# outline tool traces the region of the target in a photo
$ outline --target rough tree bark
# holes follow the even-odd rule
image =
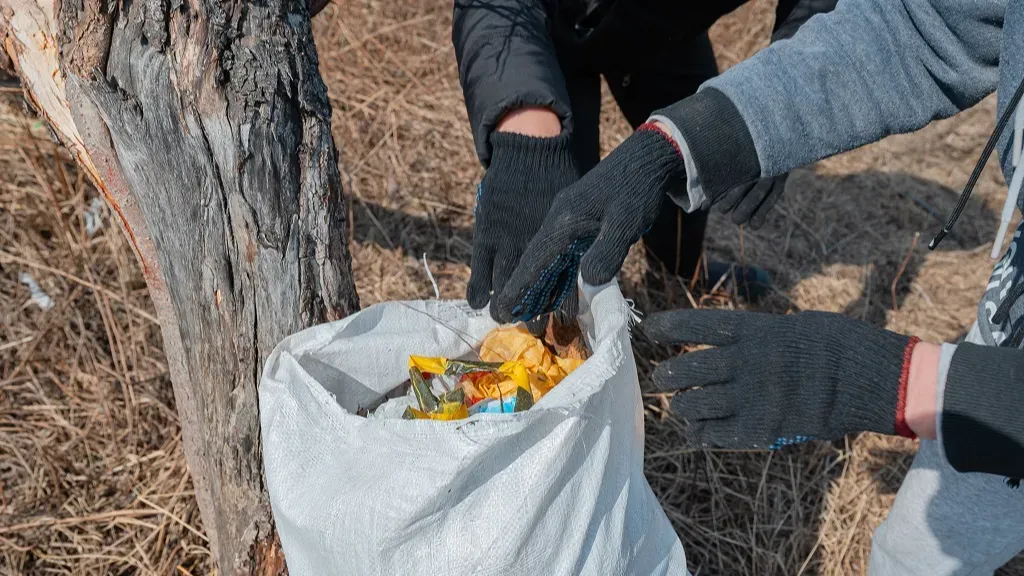
[[[185,450],[206,532],[220,573],[273,574],[284,570],[262,478],[258,421],[257,385],[263,360],[281,338],[303,327],[345,316],[358,308],[345,237],[345,210],[330,123],[330,106],[318,66],[306,3],[297,0],[0,0],[0,40],[24,85],[26,95],[102,191],[135,248],[158,312],[183,432]]]

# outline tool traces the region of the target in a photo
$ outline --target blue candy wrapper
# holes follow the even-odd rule
[[[469,408],[469,414],[482,413],[511,413],[515,412],[516,400],[515,396],[503,398],[503,402],[496,399],[486,399],[478,402]]]

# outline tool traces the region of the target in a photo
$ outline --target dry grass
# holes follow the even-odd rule
[[[86,213],[96,192],[48,138],[46,128],[13,108],[14,98],[7,98],[0,107],[0,293],[0,574],[60,573],[93,574],[128,573],[170,574],[178,565],[185,569],[204,564],[207,556],[191,485],[183,460],[178,424],[152,307],[133,255],[119,229],[110,229],[110,220],[103,213],[104,228],[90,236],[86,231]],[[48,312],[28,301],[26,287],[19,282],[21,273],[31,274],[56,303]]]
[[[95,236],[84,233],[85,216],[95,192],[11,94],[4,94],[0,109],[0,435],[0,574],[206,574],[210,566],[180,446],[180,435],[152,308],[131,251],[108,217]],[[763,307],[776,311],[811,308],[841,311],[874,323],[934,339],[956,339],[968,328],[991,265],[986,255],[1005,185],[995,169],[986,173],[956,232],[940,252],[928,254],[920,244],[897,279],[916,231],[927,239],[950,208],[992,124],[993,103],[988,101],[956,118],[795,172],[780,207],[762,231],[742,233],[717,215],[709,228],[709,254],[763,265],[773,273],[779,290]],[[325,10],[315,22],[322,70],[331,92],[336,140],[342,148],[345,189],[353,201],[351,241],[357,287],[364,306],[384,300],[433,296],[419,258],[425,253],[444,297],[461,297],[468,277],[474,185],[482,173],[474,155],[449,39],[451,3],[437,0],[346,0]],[[858,574],[864,572],[872,531],[887,511],[914,449],[911,442],[868,435],[849,439],[845,446],[816,445],[774,454],[704,452],[687,449],[682,426],[666,412],[667,398],[648,394],[646,471],[685,544],[692,570],[700,574]],[[712,33],[723,68],[741,60],[766,42],[771,22],[771,4],[756,3],[719,23]],[[643,260],[634,256],[626,262],[623,289],[646,311],[685,303],[682,289],[659,289],[646,281]],[[608,97],[602,121],[602,146],[606,152],[629,133]],[[57,303],[46,313],[31,303],[18,275],[29,271]],[[636,341],[641,374],[670,352]],[[732,299],[714,296],[706,305],[732,305]]]

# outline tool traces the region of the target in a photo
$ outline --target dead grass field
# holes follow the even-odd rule
[[[96,191],[48,137],[47,128],[22,110],[20,95],[0,92],[0,574],[208,574],[211,566],[181,449],[179,428],[152,306],[130,248],[102,208],[102,228],[90,235],[85,228]],[[758,263],[772,272],[779,290],[762,308],[774,311],[820,309],[842,312],[882,326],[938,340],[954,340],[967,332],[992,265],[987,256],[1006,186],[997,170],[986,171],[957,229],[937,253],[926,253],[926,242],[948,212],[994,122],[992,99],[952,119],[797,171],[790,179],[786,196],[763,230],[743,233],[717,215],[709,227],[708,252],[716,257]],[[322,71],[333,99],[335,137],[342,152],[342,172],[354,223],[350,238],[356,282],[363,306],[387,300],[432,297],[432,290],[419,258],[426,253],[443,298],[461,298],[468,280],[474,187],[482,173],[474,155],[450,42],[451,4],[441,0],[340,0],[319,15],[315,24]],[[683,540],[692,570],[698,574],[861,574],[865,569],[872,529],[883,519],[914,451],[912,442],[865,435],[839,446],[819,445],[772,454],[693,451],[685,447],[681,425],[666,412],[666,398],[647,395],[646,474]],[[718,22],[712,33],[723,68],[741,60],[766,43],[773,15],[771,3],[757,2]],[[646,283],[643,259],[630,257],[623,276],[624,291],[644,311],[685,304],[682,290],[658,290]],[[629,133],[609,97],[603,110],[602,145],[606,153]],[[31,302],[22,274],[29,273],[56,303],[46,312]],[[665,353],[638,338],[636,345],[642,375]],[[923,236],[901,277],[896,276],[917,231]]]

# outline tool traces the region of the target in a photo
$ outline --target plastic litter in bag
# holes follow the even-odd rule
[[[476,413],[513,413],[527,410],[567,376],[584,362],[586,354],[585,347],[566,358],[560,357],[547,347],[544,342],[521,327],[493,329],[481,343],[478,352],[480,361],[414,356],[409,357],[409,385],[419,407],[408,406],[402,416],[407,419],[457,420]]]

